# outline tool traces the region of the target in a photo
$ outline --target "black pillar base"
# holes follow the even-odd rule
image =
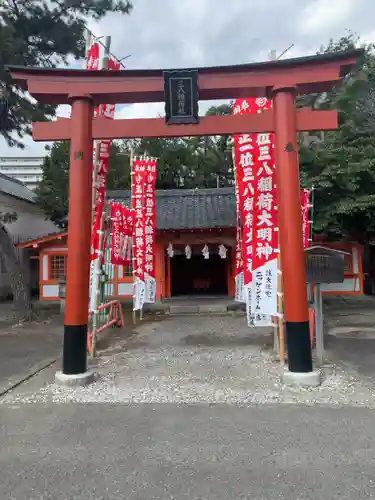
[[[288,355],[288,367],[290,372],[303,373],[311,372],[313,370],[312,361],[312,357],[310,337],[310,328],[309,321],[303,322],[292,322],[286,321],[286,331]]]
[[[66,375],[76,375],[84,373],[87,371],[87,333],[88,329],[87,325],[79,325],[75,326],[69,325],[64,325],[64,336],[63,353],[62,372]]]

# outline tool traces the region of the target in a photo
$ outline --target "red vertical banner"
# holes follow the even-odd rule
[[[301,199],[302,224],[303,234],[303,245],[305,249],[309,247],[311,242],[310,231],[310,211],[312,207],[312,191],[308,189],[304,189],[300,191]]]
[[[117,203],[110,201],[110,216],[112,229],[110,260],[111,264],[118,265],[128,265],[131,261],[131,240],[132,236],[134,215],[133,210],[123,206],[121,203]]]
[[[134,159],[132,169],[132,207],[134,211],[133,249],[133,255],[134,277],[144,282],[145,266],[145,219],[144,202],[145,186],[146,170],[145,161],[140,159]]]
[[[243,248],[243,221],[241,192],[243,194],[243,181],[244,175],[241,161],[242,157],[241,155],[246,147],[244,143],[249,135],[233,136],[234,144],[233,161],[235,176],[236,213],[237,222],[236,227],[236,238],[234,270],[235,286],[235,300],[239,302],[246,302],[244,284],[244,271]],[[248,108],[247,100],[238,99],[233,103],[232,114],[242,114],[246,112]]]
[[[267,325],[270,321],[268,317],[259,314],[255,316],[252,310],[253,256],[254,221],[255,203],[255,196],[257,168],[257,160],[259,156],[259,146],[257,143],[257,134],[245,134],[241,136],[234,137],[235,162],[236,174],[238,173],[239,208],[242,228],[242,252],[244,293],[247,315],[247,321],[249,326],[261,325]],[[270,104],[267,99],[259,98],[237,100],[234,105],[234,114],[241,113],[260,113],[270,109]]]
[[[121,251],[121,257],[122,265],[127,266],[131,263],[132,256],[131,252],[132,248],[132,239],[134,223],[134,210],[123,206],[121,207],[122,215],[122,228]]]
[[[254,315],[272,315],[277,314],[277,276],[278,266],[277,262],[279,249],[278,235],[276,173],[274,155],[274,141],[273,134],[267,133],[261,133],[256,135],[257,151],[255,165],[255,193],[254,216],[253,261],[253,276],[252,309]]]
[[[99,237],[101,226],[101,218],[100,213],[95,213],[94,215],[92,232],[91,251],[92,258],[99,258],[98,249]],[[97,288],[98,286],[98,281],[99,277],[94,262],[91,263],[90,278],[90,296],[89,309],[92,313],[98,305],[95,302]],[[100,61],[100,47],[98,42],[94,42],[90,47],[87,55],[86,66],[86,70],[98,70]],[[102,211],[104,207],[98,207]]]
[[[88,70],[98,70],[99,68],[99,64],[100,50],[99,43],[95,42],[91,45],[87,55],[86,68]]]
[[[151,158],[145,161],[146,166],[145,189],[145,303],[155,303],[156,298],[155,253],[156,217],[156,205],[155,188],[157,175],[156,164],[156,159]]]
[[[112,141],[110,140],[101,140],[103,141],[98,141],[94,144],[93,153],[94,159],[93,168],[95,188],[94,191],[95,195],[94,204],[94,222],[97,218],[101,220],[103,213],[105,198],[106,187],[109,159]],[[108,119],[114,119],[115,111],[115,105],[113,104],[104,105],[97,107],[94,112],[94,116],[103,116]],[[92,253],[91,257],[93,261],[98,258],[99,242],[99,236],[97,231],[93,227],[92,236]],[[120,68],[120,63],[112,59],[108,60],[108,69],[118,71]],[[96,148],[99,147],[99,152],[97,157],[96,153]],[[96,158],[99,162],[95,165]]]
[[[112,264],[119,265],[121,264],[121,228],[123,224],[123,220],[121,207],[119,203],[110,202],[110,216],[112,228],[111,248],[110,261]]]
[[[134,279],[133,310],[142,310],[145,299],[145,212],[144,208],[145,191],[146,169],[145,160],[134,158],[132,165],[132,208],[134,212],[133,241],[133,271]]]

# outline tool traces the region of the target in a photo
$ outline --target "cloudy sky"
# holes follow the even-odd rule
[[[365,41],[375,41],[375,2],[370,0],[159,0],[133,0],[134,8],[131,16],[109,15],[99,23],[88,22],[89,29],[98,36],[112,35],[112,53],[119,58],[131,55],[126,61],[127,68],[176,68],[238,64],[266,60],[271,49],[275,49],[279,54],[289,46],[295,44],[286,57],[295,57],[313,54],[331,38],[337,39],[349,30],[356,33]],[[131,106],[118,106],[116,117],[122,118],[163,116],[163,103],[150,104],[135,104]],[[35,143],[29,138],[24,141],[27,148],[23,151],[9,147],[0,138],[0,156],[44,155],[44,145]],[[66,107],[58,112],[67,117],[70,108]],[[210,103],[200,104],[200,112],[203,113]]]

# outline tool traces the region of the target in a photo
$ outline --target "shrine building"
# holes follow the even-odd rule
[[[216,188],[216,189],[174,190],[156,191],[156,278],[157,282],[156,297],[157,301],[172,297],[183,296],[220,296],[235,297],[234,269],[236,226],[236,206],[234,188]],[[58,300],[59,280],[65,279],[67,266],[67,232],[63,231],[19,243],[17,247],[29,250],[30,258],[39,260],[40,300]],[[321,286],[324,294],[363,294],[362,247],[355,243],[324,243],[324,245],[345,251],[345,279],[343,283]],[[131,268],[109,264],[109,248],[105,271],[107,278],[105,292],[107,297],[127,300],[132,298],[132,289],[133,277]],[[108,191],[108,199],[130,206],[130,191]],[[206,244],[209,252],[208,258],[203,255],[202,251]]]

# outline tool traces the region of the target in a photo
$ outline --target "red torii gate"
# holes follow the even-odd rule
[[[33,139],[39,141],[70,140],[68,263],[63,359],[63,374],[68,377],[84,376],[87,369],[87,334],[89,287],[92,180],[92,139],[108,139],[153,137],[227,135],[262,132],[275,132],[275,143],[279,210],[280,242],[284,290],[284,307],[287,335],[289,370],[296,373],[307,373],[312,371],[305,264],[302,237],[297,131],[337,129],[337,113],[333,111],[313,111],[309,109],[295,109],[295,95],[328,91],[353,66],[362,54],[361,50],[236,66],[198,68],[199,100],[265,97],[273,99],[273,110],[259,115],[201,117],[199,124],[179,125],[167,125],[163,119],[106,120],[102,118],[93,119],[93,107],[100,104],[164,102],[164,70],[126,70],[117,72],[13,67],[8,67],[15,82],[27,90],[37,101],[49,104],[72,104],[72,118],[33,124]]]

